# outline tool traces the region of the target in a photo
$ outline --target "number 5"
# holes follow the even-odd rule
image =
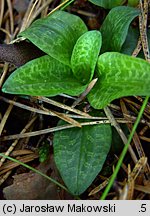
[[[146,204],[141,204],[141,212],[146,212]]]

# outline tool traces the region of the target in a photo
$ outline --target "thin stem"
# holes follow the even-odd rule
[[[70,0],[66,0],[60,4],[49,13],[48,16],[50,15],[59,9],[69,1]]]
[[[4,141],[9,140],[18,139],[28,137],[40,135],[49,133],[58,131],[67,129],[76,127],[74,125],[66,124],[65,125],[53,127],[54,128],[49,128],[36,131],[32,132],[28,132],[23,134],[19,133],[21,134],[10,135],[2,137],[0,137],[0,141]],[[107,120],[101,120],[86,122],[81,122],[80,125],[83,126],[91,125],[106,124],[110,124],[110,121],[106,119]],[[118,122],[120,122],[119,120]],[[122,124],[122,121],[121,122]]]
[[[116,130],[120,136],[124,144],[125,146],[127,142],[128,141],[123,131],[118,123],[111,112],[112,111],[108,108],[110,107],[105,107],[104,110],[106,115],[111,123],[111,125],[115,127]],[[137,164],[137,160],[138,161],[136,156],[131,146],[130,145],[128,149],[131,156],[135,164],[136,162]]]
[[[68,192],[68,189],[64,186],[52,178],[48,176],[40,171],[22,162],[9,156],[4,155],[6,154],[0,153],[0,157],[1,156],[12,161],[21,165],[27,168],[40,175],[44,177],[49,180],[63,189]]]
[[[124,147],[117,164],[112,176],[111,177],[109,183],[105,189],[101,197],[99,198],[104,201],[107,196],[114,182],[119,171],[125,156],[127,152],[129,146],[131,142],[138,125],[142,116],[149,99],[149,96],[147,96],[144,101],[139,113],[132,130],[128,139],[128,141],[126,145]]]
[[[61,8],[60,10],[63,10],[73,2],[76,0],[70,0],[72,1],[68,2],[62,7]]]

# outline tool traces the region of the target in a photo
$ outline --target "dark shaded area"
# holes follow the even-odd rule
[[[0,44],[0,61],[5,62],[3,61],[16,65],[14,66],[18,67],[24,64],[29,61],[39,57],[45,55],[45,53],[39,49],[34,45],[33,44],[26,41],[22,41],[17,43],[11,44]]]

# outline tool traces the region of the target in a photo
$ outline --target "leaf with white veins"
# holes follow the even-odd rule
[[[61,176],[71,193],[75,195],[79,195],[83,193],[90,185],[101,170],[105,161],[107,155],[110,149],[112,136],[111,131],[111,126],[108,124],[100,124],[102,125],[84,126],[81,128],[76,128],[68,129],[56,132],[55,131],[54,138],[54,157],[56,164]],[[63,125],[62,121],[60,121],[58,125]]]
[[[102,36],[103,43],[102,44],[102,53],[106,52],[107,51],[115,51],[120,52],[122,46],[125,41],[128,31],[129,26],[134,18],[140,14],[140,13],[139,9],[131,7],[123,6],[119,6],[114,8],[109,12],[109,13],[105,19],[100,29]]]
[[[76,95],[80,94],[85,90],[86,86],[79,83],[77,79],[74,77],[70,67],[66,65],[47,55],[33,60],[27,63],[21,67],[11,74],[4,84],[2,90],[2,91],[6,93],[17,94],[23,94],[37,96],[54,96],[63,93],[72,95]]]
[[[65,64],[70,65],[70,60],[73,48],[77,40],[81,35],[87,31],[87,28],[83,21],[77,16],[74,15],[63,11],[56,11],[56,12],[49,16],[48,17],[37,20],[31,24],[31,26],[24,31],[20,33],[20,36],[22,36],[26,38],[39,48],[44,52],[60,61]]]
[[[115,52],[108,52],[101,55],[100,56],[98,60],[97,69],[97,74],[99,78],[98,81],[94,87],[91,91],[88,96],[88,99],[92,107],[96,108],[94,109],[99,109],[103,108],[115,99],[117,99],[125,96],[129,96],[138,95],[145,96],[150,95],[150,64],[146,61],[142,59],[133,57]]]
[[[92,77],[93,77],[96,64],[100,50],[102,42],[101,34],[99,31],[93,30],[94,31],[89,31],[83,34],[77,41],[74,47],[71,59],[71,65],[73,72],[74,76],[82,83],[85,84],[91,81]]]

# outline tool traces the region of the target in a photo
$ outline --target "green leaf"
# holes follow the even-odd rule
[[[112,9],[114,7],[122,5],[124,3],[125,3],[126,0],[88,0],[91,2],[96,5],[97,5],[106,9]]]
[[[133,19],[140,14],[140,10],[132,7],[123,6],[119,6],[114,8],[109,12],[102,25],[100,30],[102,34],[102,38],[103,42],[102,47],[102,53],[108,51],[115,51],[120,52],[122,46],[125,41],[128,31],[129,26]]]
[[[113,52],[101,54],[98,60],[98,66],[97,64],[98,70],[98,74],[99,80],[91,91],[88,96],[88,99],[90,103],[94,108],[99,109],[103,108],[115,99],[120,98],[126,96],[140,95],[143,96],[150,95],[150,64],[144,60],[139,58],[135,58],[127,55]]]
[[[22,36],[28,39],[29,40],[39,48],[46,53],[54,58],[55,58],[65,64],[70,65],[70,60],[73,48],[77,40],[81,35],[87,31],[87,28],[83,21],[77,16],[71,14],[63,11],[56,11],[56,12],[49,16],[35,21],[29,28],[19,34]]]
[[[71,65],[74,75],[80,82],[85,84],[91,81],[92,77],[93,77],[96,64],[100,50],[102,41],[101,34],[99,31],[93,30],[94,31],[89,31],[83,34],[77,41],[74,47],[71,59]]]
[[[101,125],[89,126],[84,126],[81,128],[76,128],[68,129],[56,132],[55,131],[54,138],[54,156],[57,167],[60,173],[63,180],[72,194],[79,195],[83,193],[90,185],[101,170],[104,163],[107,155],[109,151],[111,143],[111,125],[102,124]],[[60,121],[59,125],[63,123]]]
[[[42,146],[38,149],[39,155],[39,160],[41,163],[46,161],[49,157],[50,151],[50,143],[46,140],[47,141],[43,141]]]
[[[36,95],[49,96],[53,96],[57,95],[61,93],[64,93],[72,95],[77,95],[81,93],[85,90],[86,86],[84,86],[77,81],[74,77],[71,70],[69,66],[65,65],[53,58],[47,55],[42,57],[41,57],[31,61],[19,68],[13,73],[12,73],[6,81],[3,86],[2,91],[6,93],[19,94],[33,95],[38,96]]]
[[[139,37],[140,36],[139,33],[138,29],[132,28],[130,25],[126,39],[121,49],[121,53],[128,54],[128,55],[132,55],[133,52],[137,45]]]
[[[128,0],[128,5],[134,7],[135,7],[139,4],[139,0]]]
[[[138,41],[138,40],[140,36],[139,30],[136,28],[130,27],[128,33],[127,37],[124,44],[123,45],[121,49],[121,53],[128,54],[128,55],[132,55],[133,52],[137,45]],[[149,48],[149,52],[150,50],[150,32],[148,28],[147,32],[147,36]],[[145,59],[144,54],[142,48],[141,50],[137,57],[144,59]]]

